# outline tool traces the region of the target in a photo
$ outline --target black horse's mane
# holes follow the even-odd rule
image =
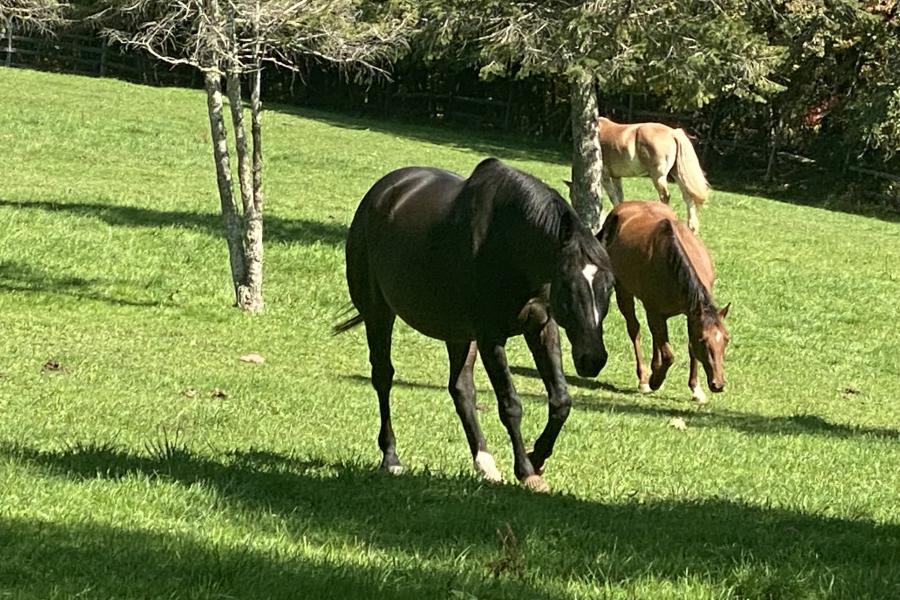
[[[668,236],[671,247],[671,251],[668,256],[669,263],[680,290],[687,296],[689,303],[689,308],[692,313],[700,313],[704,322],[719,322],[718,311],[710,292],[701,282],[690,258],[680,242],[671,222],[662,221],[662,233]]]
[[[587,227],[583,225],[572,207],[564,200],[560,194],[536,177],[507,165],[495,158],[488,158],[477,165],[468,181],[478,182],[484,172],[496,181],[497,191],[493,199],[495,210],[498,206],[513,204],[518,208],[529,223],[560,243],[564,251],[582,251],[591,262],[609,268],[608,258]]]

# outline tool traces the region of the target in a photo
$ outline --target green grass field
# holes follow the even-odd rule
[[[266,113],[266,314],[250,318],[233,309],[202,92],[149,88],[113,81],[0,68],[0,598],[900,598],[900,223],[716,191],[702,214],[702,234],[718,265],[717,299],[732,303],[726,391],[701,408],[688,401],[684,320],[670,321],[677,361],[660,393],[638,396],[623,318],[613,309],[605,325],[610,362],[597,381],[570,380],[575,407],[545,473],[553,494],[532,495],[513,483],[493,487],[476,480],[446,385],[447,367],[443,345],[400,325],[394,333],[394,424],[407,473],[395,478],[376,473],[378,419],[363,332],[332,338],[328,329],[348,300],[343,274],[343,236],[360,197],[379,176],[396,167],[420,163],[467,173],[486,155],[496,155],[560,188],[568,170],[564,155],[510,140],[275,107]],[[508,347],[525,408],[524,436],[532,441],[546,418],[543,390],[522,339]],[[512,478],[511,455],[486,376],[476,371],[483,427],[505,477]],[[633,198],[653,198],[648,180],[628,180],[625,191]],[[263,366],[238,362],[247,351],[265,355]],[[683,431],[669,425],[674,416],[686,421]]]

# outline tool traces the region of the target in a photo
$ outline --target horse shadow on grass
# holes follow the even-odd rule
[[[179,228],[197,231],[218,238],[224,237],[223,217],[219,214],[156,210],[143,207],[102,203],[78,202],[60,202],[44,200],[8,200],[0,198],[0,208],[40,210],[53,213],[59,212],[81,217],[95,218],[115,227],[150,228]],[[265,220],[265,242],[286,244],[295,243],[308,245],[318,243],[335,246],[343,245],[346,238],[347,226],[340,223],[327,223],[302,219],[288,219],[266,213]]]
[[[414,472],[391,478],[361,464],[333,462],[319,457],[298,457],[251,449],[201,455],[184,446],[174,451],[140,454],[105,443],[89,443],[54,451],[9,444],[0,448],[0,457],[75,483],[115,482],[133,477],[215,492],[217,509],[266,535],[272,516],[280,522],[274,529],[304,539],[304,545],[350,541],[384,557],[395,557],[400,572],[390,574],[333,559],[320,564],[274,558],[255,548],[208,548],[191,536],[166,535],[87,524],[69,526],[7,518],[0,522],[4,571],[15,570],[15,590],[25,596],[42,596],[47,589],[74,591],[91,583],[93,594],[133,596],[214,584],[221,595],[369,597],[452,597],[452,591],[494,597],[564,598],[565,582],[574,579],[593,587],[630,586],[643,579],[673,583],[688,579],[731,591],[737,597],[809,597],[823,594],[834,597],[889,598],[899,595],[900,525],[824,516],[725,499],[594,502],[565,495],[535,495],[515,485],[487,485],[471,476],[443,476]],[[450,571],[431,566],[464,555],[466,560]],[[516,537],[512,545],[498,542],[497,531],[508,529]],[[547,590],[548,579],[563,584]],[[406,569],[403,556],[414,564]]]
[[[833,423],[817,415],[807,414],[798,414],[787,416],[767,416],[724,409],[715,406],[715,399],[708,405],[660,406],[658,397],[640,394],[633,390],[624,390],[610,383],[567,375],[567,382],[571,387],[592,391],[600,390],[618,395],[627,395],[630,399],[622,400],[602,398],[587,394],[573,394],[573,406],[575,411],[608,412],[656,418],[683,418],[693,427],[729,428],[742,433],[754,435],[792,435],[811,434],[841,438],[870,437],[883,440],[900,442],[900,428],[861,426]],[[395,379],[394,386],[402,388],[435,390],[447,393],[447,387],[428,383]],[[510,366],[510,370],[513,374],[539,379],[539,373],[532,367]],[[519,392],[521,400],[546,405],[546,395]],[[342,376],[347,380],[363,385],[370,385],[369,377],[355,374]],[[493,393],[490,389],[478,390],[480,397]]]

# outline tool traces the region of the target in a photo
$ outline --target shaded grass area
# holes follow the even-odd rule
[[[25,447],[3,448],[2,454],[72,481],[136,478],[208,488],[227,506],[252,513],[267,512],[284,520],[292,538],[311,537],[354,539],[388,554],[426,556],[444,553],[449,545],[498,555],[478,568],[500,571],[485,592],[541,598],[568,597],[565,593],[548,593],[532,583],[529,572],[559,581],[593,572],[613,587],[650,578],[675,580],[703,565],[704,579],[727,586],[736,597],[802,597],[824,593],[842,593],[858,597],[900,594],[893,568],[900,554],[900,526],[833,518],[753,505],[718,497],[701,501],[600,504],[568,496],[537,496],[509,486],[489,487],[468,478],[415,473],[395,479],[359,465],[331,463],[251,450],[209,459],[180,447],[166,456],[146,457],[108,446],[83,446],[59,452],[38,451]],[[458,572],[423,567],[408,581],[383,581],[371,570],[277,557],[238,548],[214,552],[181,536],[142,533],[107,527],[61,527],[19,520],[2,524],[0,533],[15,545],[15,539],[40,539],[45,559],[61,554],[80,567],[49,579],[73,593],[92,584],[108,585],[120,576],[131,580],[129,591],[177,592],[203,596],[210,592],[277,596],[297,583],[309,593],[338,598],[340,593],[408,597],[464,591],[472,569],[460,565]],[[34,594],[47,590],[47,579],[19,572],[17,589]],[[515,534],[515,549],[493,540],[485,533],[502,524]],[[102,571],[91,570],[101,556],[115,557]],[[17,571],[15,562],[5,570]]]
[[[555,494],[533,497],[513,484],[486,487],[473,477],[464,438],[447,392],[445,347],[398,323],[394,336],[394,425],[407,474],[395,479],[376,474],[378,415],[362,331],[334,338],[328,332],[347,302],[342,240],[358,201],[374,180],[395,167],[425,163],[467,174],[487,153],[497,155],[559,187],[569,171],[563,154],[507,139],[304,111],[266,112],[266,314],[252,319],[233,310],[202,93],[188,90],[154,89],[111,81],[0,69],[0,303],[0,593],[14,597],[619,598],[897,598],[900,507],[900,342],[896,330],[900,250],[897,223],[719,190],[702,212],[703,238],[717,262],[719,302],[732,302],[726,391],[703,408],[688,403],[685,320],[669,321],[677,360],[659,393],[639,395],[623,319],[613,309],[605,325],[610,361],[598,380],[568,378],[575,405],[545,474]],[[547,419],[544,390],[522,339],[509,341],[510,364],[525,406],[524,437],[533,440]],[[511,477],[511,455],[485,374],[475,369],[482,426],[503,475]],[[632,198],[654,198],[650,183],[636,178],[625,183]],[[264,365],[242,364],[237,357],[252,350],[266,357]]]

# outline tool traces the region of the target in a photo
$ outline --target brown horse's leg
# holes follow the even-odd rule
[[[549,491],[548,487],[541,477],[536,474],[524,446],[520,429],[522,413],[521,403],[515,389],[509,370],[505,352],[504,343],[488,338],[478,339],[479,352],[497,398],[499,415],[502,422],[507,430],[513,448],[515,476],[527,487],[535,491]]]
[[[557,437],[569,415],[571,402],[562,368],[559,331],[555,322],[550,320],[540,329],[526,331],[525,338],[548,394],[548,420],[543,431],[535,442],[533,451],[528,455],[533,467],[538,474],[542,473],[546,459],[551,456]]]
[[[619,286],[616,286],[615,295],[618,306],[626,321],[627,330],[633,346],[636,364],[636,373],[639,380],[639,391],[646,393],[651,391],[650,387],[648,383],[649,375],[646,365],[643,359],[640,342],[640,325],[635,313],[635,308],[634,297]]]
[[[648,325],[652,333],[654,349],[651,365],[652,373],[649,382],[651,390],[658,390],[664,381],[668,370],[674,361],[674,354],[668,339],[667,323],[665,317],[653,312],[647,311]]]
[[[377,315],[367,314],[365,322],[371,368],[371,380],[378,396],[381,424],[378,439],[379,446],[383,454],[383,458],[380,468],[394,474],[402,473],[402,467],[396,452],[396,442],[391,423],[390,408],[390,395],[394,370],[391,360],[391,337],[395,317],[386,307],[382,310],[374,311]]]
[[[704,404],[707,403],[706,395],[702,388],[698,384],[698,362],[689,344],[690,365],[688,385],[692,393],[692,399],[700,404]]]
[[[487,481],[501,482],[502,478],[493,458],[487,450],[487,446],[478,421],[475,404],[476,391],[473,379],[473,367],[478,352],[475,342],[452,343],[448,342],[447,347],[450,365],[448,389],[463,427],[474,463],[475,470],[482,474]]]

